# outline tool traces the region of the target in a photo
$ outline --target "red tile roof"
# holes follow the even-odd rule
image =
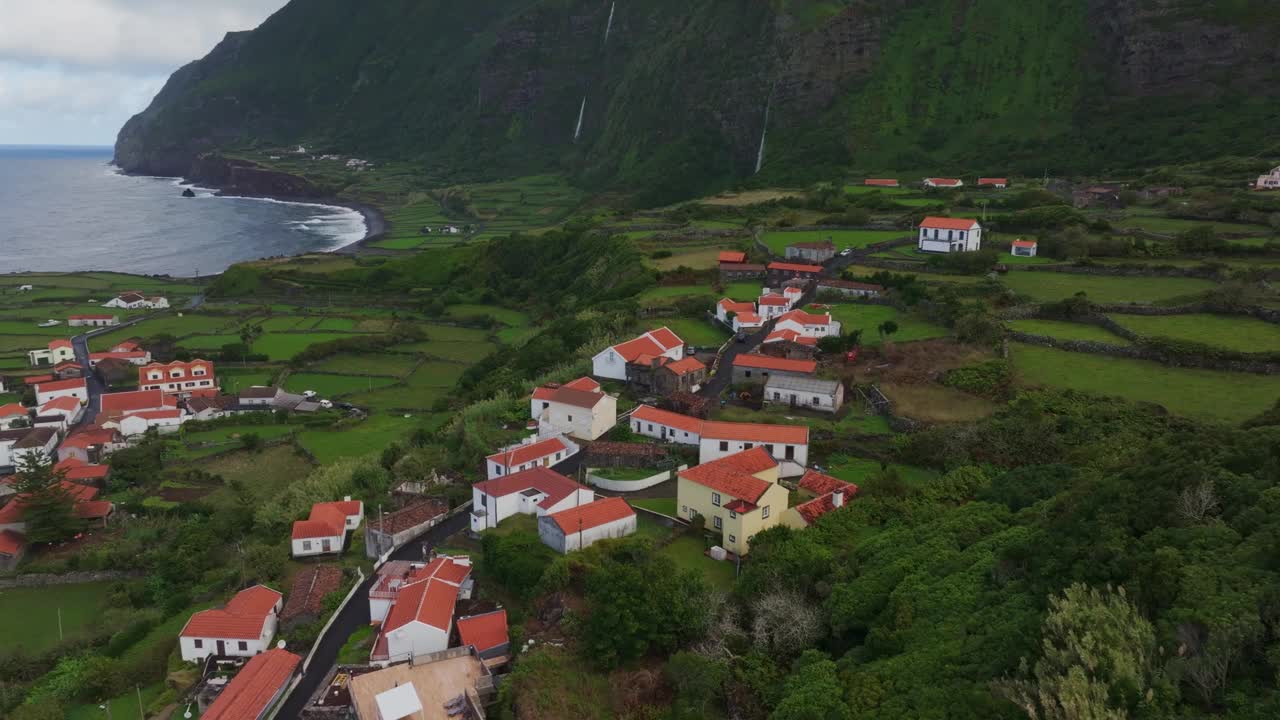
[[[724,505],[725,509],[735,512],[744,514],[754,510],[758,507],[753,503],[740,499],[736,499]]]
[[[74,512],[78,518],[88,520],[105,518],[110,516],[114,509],[114,505],[108,501],[87,501],[74,504]]]
[[[702,435],[703,439],[730,440],[771,444],[807,444],[809,439],[809,428],[804,425],[788,425],[708,421],[703,424]]]
[[[752,326],[759,325],[763,323],[761,316],[754,312],[743,311],[736,314],[736,320],[741,325]]]
[[[756,368],[766,370],[807,374],[815,373],[817,364],[815,360],[787,359],[755,354],[743,354],[736,357],[733,362],[734,367]]]
[[[551,398],[557,390],[565,388],[572,390],[590,392],[596,392],[600,391],[601,387],[600,383],[589,377],[582,377],[563,385],[553,384],[545,385],[535,389],[533,393],[533,398],[541,400]]]
[[[950,178],[927,178],[927,181],[936,186],[942,186],[947,187],[960,185],[961,181],[962,180]]]
[[[761,306],[787,306],[790,302],[787,298],[781,295],[769,294],[767,295],[762,295],[758,300],[758,304]]]
[[[70,320],[109,320],[115,318],[115,315],[105,314],[76,314],[68,316]]]
[[[696,434],[701,434],[704,421],[700,419],[646,405],[641,405],[636,408],[631,417],[637,420],[659,424]]]
[[[313,504],[313,510],[318,507],[332,507],[340,511],[345,516],[358,516],[363,515],[363,503],[358,500],[344,500],[340,501],[332,501]]]
[[[834,477],[809,469],[805,473],[797,485],[801,488],[817,495],[827,494],[836,490],[851,486],[856,490],[857,486]]]
[[[810,346],[816,346],[818,341],[816,337],[803,336],[793,330],[787,329],[773,331],[765,338],[764,343],[781,342],[790,342]]]
[[[679,377],[695,371],[707,369],[704,364],[693,356],[689,356],[681,360],[668,363],[664,366],[669,370]]]
[[[397,595],[395,603],[389,612],[383,625],[384,632],[389,632],[414,622],[419,622],[443,630],[450,628],[459,590],[457,586],[436,579],[404,586]]]
[[[553,437],[530,444],[523,444],[511,449],[490,455],[487,459],[495,462],[504,467],[514,467],[546,457],[551,456],[560,451],[568,449],[566,445],[560,438]]]
[[[77,389],[85,390],[87,386],[86,381],[82,378],[50,382],[42,382],[36,385],[36,389],[37,393],[55,392],[59,391]]]
[[[746,253],[738,251],[721,251],[719,254],[718,259],[720,263],[739,264],[746,262]]]
[[[39,414],[43,415],[48,413],[51,410],[59,410],[71,413],[80,408],[80,401],[76,398],[68,396],[61,396],[51,400],[40,407]],[[0,408],[0,414],[3,414],[3,408]]]
[[[727,313],[735,313],[754,312],[756,308],[754,304],[750,302],[741,302],[732,300],[728,298],[723,298],[716,304]]]
[[[279,648],[275,648],[255,656],[248,661],[201,716],[205,720],[255,720],[261,716],[288,684],[301,661],[299,656]]]
[[[117,344],[111,348],[111,352],[130,352],[140,350],[140,346],[138,343],[131,341],[124,341]]]
[[[105,478],[110,473],[110,467],[106,465],[97,465],[91,464],[74,457],[70,457],[55,464],[53,468],[55,472],[63,472],[66,479],[75,481],[98,480]]]
[[[96,363],[108,359],[114,359],[128,361],[141,358],[145,358],[147,354],[145,351],[122,351],[114,352],[100,352],[90,353],[90,360]]]
[[[529,489],[539,490],[549,496],[539,505],[544,508],[551,507],[577,490],[587,489],[573,480],[549,468],[539,467],[514,473],[504,477],[477,483],[473,486],[489,496],[501,497]]]
[[[978,185],[1008,185],[1008,178],[978,178]]]
[[[482,653],[510,642],[507,617],[505,609],[501,609],[490,612],[458,619],[457,623],[461,644],[474,646],[477,652]]]
[[[61,339],[57,339],[48,343],[48,348],[51,349],[72,348],[73,346],[69,340]]]
[[[78,448],[85,449],[94,445],[104,445],[114,442],[116,435],[116,431],[95,426],[85,426],[71,434],[63,441],[61,446],[65,448]]]
[[[633,517],[635,513],[623,498],[612,497],[592,502],[549,515],[564,533],[570,533],[593,528],[629,517]]]
[[[679,476],[731,497],[754,503],[774,484],[753,475],[778,465],[761,446],[682,471]]]
[[[533,395],[534,399],[571,405],[588,409],[593,408],[607,396],[602,392],[572,388],[567,385],[554,388],[547,386],[536,389]]]
[[[345,532],[346,515],[340,510],[330,504],[317,504],[312,507],[309,519],[294,521],[292,528],[291,538],[295,540],[343,536]]]
[[[12,530],[4,530],[0,532],[0,554],[15,556],[26,546],[25,535]]]
[[[929,216],[922,221],[919,226],[920,228],[954,230],[969,230],[978,225],[976,220],[964,218],[956,218]]]
[[[795,509],[806,523],[811,525],[820,517],[836,508],[833,493],[843,491],[845,503],[857,494],[859,489],[857,485],[809,469],[798,484],[800,488],[816,494],[815,498],[795,506]]]
[[[640,354],[661,355],[671,349],[684,345],[683,341],[667,327],[663,327],[648,332],[630,341],[613,346],[614,350],[628,362],[633,362]]]
[[[1031,241],[1019,239],[1012,242],[1012,247],[1033,248],[1037,247],[1038,243],[1035,241]]]
[[[682,339],[667,327],[663,327],[650,331],[649,334],[666,350],[682,346],[685,344]]]
[[[37,375],[35,376],[27,376],[23,378],[25,385],[34,385],[51,382],[55,378],[51,375]]]
[[[194,613],[179,635],[183,637],[236,639],[257,639],[261,636],[264,625],[274,606],[282,597],[280,593],[259,584],[239,592],[221,609],[212,609]]]
[[[176,407],[176,400],[170,399],[166,401],[164,394],[159,390],[142,390],[136,391],[103,394],[100,399],[101,405],[101,412],[107,414],[122,414],[148,410],[163,409],[167,407]]]
[[[899,187],[899,181],[895,179],[884,179],[876,178],[874,179],[868,179],[864,180],[864,185],[870,186],[893,187]]]
[[[28,415],[28,409],[20,404],[13,403],[0,406],[0,418],[6,417],[19,416],[24,417]]]
[[[779,323],[788,320],[796,322],[802,325],[813,326],[823,326],[831,324],[831,317],[829,313],[820,315],[809,313],[803,310],[797,309],[785,313],[778,318]]]
[[[768,270],[775,270],[810,273],[820,273],[823,269],[822,267],[813,265],[788,263],[782,262],[771,262],[768,266]]]

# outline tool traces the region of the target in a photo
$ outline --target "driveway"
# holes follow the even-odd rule
[[[371,575],[364,582],[351,600],[334,619],[328,630],[320,640],[308,669],[303,675],[301,680],[282,705],[277,717],[283,720],[296,720],[308,702],[335,663],[340,650],[350,635],[358,629],[370,623],[369,607],[367,594],[375,576]],[[468,526],[468,513],[463,512],[447,519],[430,530],[420,538],[403,546],[392,553],[391,559],[421,561],[426,551]],[[290,648],[294,652],[305,655],[309,648]]]

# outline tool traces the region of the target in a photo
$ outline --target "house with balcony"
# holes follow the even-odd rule
[[[166,394],[185,398],[195,395],[209,395],[218,393],[214,364],[206,360],[196,359],[189,362],[177,361],[165,364],[153,362],[138,369],[138,385],[140,390],[159,390]]]

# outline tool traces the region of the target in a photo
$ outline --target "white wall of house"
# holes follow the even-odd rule
[[[634,433],[662,440],[668,440],[681,444],[696,445],[700,442],[698,433],[679,429],[656,422],[643,420],[631,417],[631,428]]]
[[[45,348],[29,351],[28,354],[29,361],[32,366],[36,366],[47,365],[51,366],[56,365],[62,362],[74,360],[75,358],[74,350],[69,347],[61,347],[55,349]]]
[[[296,539],[291,539],[291,549],[293,557],[306,557],[337,553],[344,549],[344,536],[324,537]]]
[[[15,422],[20,421],[25,423],[29,420],[29,416],[24,414],[25,415],[16,415],[4,417],[0,417],[0,431],[5,430],[12,429]]]
[[[168,434],[177,432],[188,417],[184,415],[173,418],[154,418],[150,419],[134,415],[123,417],[117,424],[119,432],[124,436],[129,437],[143,434],[151,427],[155,427],[160,434]]]
[[[595,440],[609,431],[616,423],[616,399],[605,394],[593,408],[588,408],[551,401],[532,400],[533,417],[539,420],[539,435],[547,436],[566,434],[586,440]]]
[[[802,336],[819,338],[829,336],[838,336],[841,331],[841,323],[833,318],[827,324],[803,324],[793,319],[783,320],[775,324],[774,331],[789,329]]]
[[[834,394],[804,392],[795,390],[776,388],[766,386],[764,400],[765,404],[778,404],[818,411],[834,413],[842,407],[844,399],[844,390],[843,385],[838,385]]]
[[[418,621],[414,621],[392,631],[386,633],[388,654],[391,660],[401,660],[411,656],[417,656],[442,651],[448,649],[449,639],[449,630],[434,627]]]
[[[487,494],[477,488],[473,488],[473,495],[471,523],[473,531],[478,532],[498,526],[502,521],[516,514],[524,514],[540,516],[592,502],[595,498],[593,489],[583,488],[575,491],[550,508],[542,508],[538,506],[547,496],[543,493],[527,495],[517,492],[498,497]],[[473,511],[484,510],[484,516],[479,516]]]
[[[593,369],[592,374],[597,377],[621,380],[626,380],[626,361],[610,346],[593,357]]]
[[[235,638],[198,638],[180,637],[181,654],[184,661],[199,662],[208,656],[219,652],[218,645],[220,639],[223,643],[222,655],[233,657],[252,657],[269,649],[277,627],[277,616],[273,612],[267,618],[260,638],[247,640]]]
[[[12,448],[17,440],[0,440],[0,467],[11,467],[15,465],[12,454]]]
[[[373,598],[369,598],[370,614],[371,621],[380,623],[384,621],[393,603],[391,599],[387,598]]]
[[[37,390],[36,397],[36,402],[37,406],[41,406],[59,397],[73,397],[83,402],[87,400],[87,390],[85,386],[82,385],[70,388],[51,391]]]
[[[557,552],[564,554],[587,547],[600,540],[621,538],[633,534],[636,530],[637,517],[633,515],[618,520],[593,527],[579,532],[575,531],[566,534],[552,518],[543,516],[539,520],[539,535],[542,542]]]
[[[576,445],[566,441],[567,448],[514,466],[505,466],[498,462],[491,459],[486,459],[486,469],[487,479],[493,479],[536,467],[550,467],[566,459],[576,453],[580,448]]]
[[[780,474],[786,477],[803,474],[804,467],[808,465],[808,444],[779,444],[734,440],[724,440],[702,437],[699,444],[699,464],[703,464],[759,446],[764,446],[771,456],[780,463]]]
[[[83,326],[94,327],[103,327],[116,325],[119,321],[115,316],[110,318],[72,318],[68,320],[68,325],[72,327],[79,327]]]
[[[918,246],[921,251],[946,253],[951,252],[968,252],[980,250],[982,230],[980,225],[971,230],[947,230],[935,228],[920,228]]]

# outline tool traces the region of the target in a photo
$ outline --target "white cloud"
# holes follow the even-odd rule
[[[120,126],[133,114],[144,108],[173,70],[206,54],[229,31],[253,29],[287,1],[283,0],[7,0],[0,0],[0,143],[110,144]]]

